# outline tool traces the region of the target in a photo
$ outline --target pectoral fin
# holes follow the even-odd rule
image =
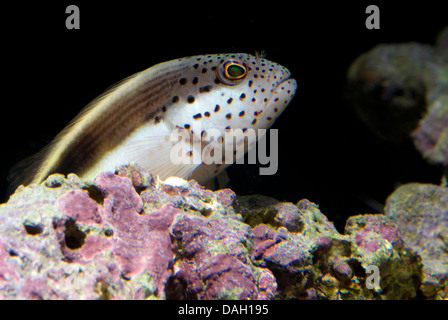
[[[170,136],[149,136],[132,142],[128,144],[126,150],[129,160],[136,163],[150,173],[158,175],[161,179],[165,179],[171,176],[177,176],[185,179],[189,179],[194,170],[201,164],[199,163],[194,163],[193,158],[189,156],[189,151],[193,152],[200,152],[200,150],[195,150],[193,146],[189,144],[184,144],[181,142],[174,142],[170,141]],[[182,150],[184,153],[182,159],[178,159],[182,156]]]

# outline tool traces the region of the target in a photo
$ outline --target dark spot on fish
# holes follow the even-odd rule
[[[203,68],[202,71],[203,74],[207,72],[207,68]]]
[[[254,125],[257,123],[257,119],[254,119],[251,124]]]
[[[220,106],[218,105],[216,105],[214,111],[215,113],[220,111]]]
[[[215,78],[214,81],[215,84],[220,84],[221,83],[219,79],[217,78]]]
[[[200,64],[197,64],[193,65],[194,70],[195,69],[198,69],[199,65]]]
[[[205,85],[207,86],[200,87],[199,92],[201,93],[205,92],[209,92],[213,86],[211,85]]]
[[[187,79],[185,78],[181,78],[179,81],[179,82],[181,85],[185,85],[187,83]]]
[[[231,104],[233,100],[233,98],[229,98],[227,101],[228,104]]]
[[[240,117],[243,117],[245,115],[245,111],[241,111],[239,114]]]
[[[248,83],[248,86],[251,87],[252,87],[253,83],[253,82],[251,79]]]
[[[274,112],[278,112],[278,108],[276,106],[274,109]]]
[[[167,110],[166,106],[162,106],[162,112],[164,112],[164,114]]]
[[[267,117],[267,120],[270,121],[272,120],[272,117]]]
[[[174,96],[172,99],[172,100],[173,103],[177,103],[179,101],[179,97],[178,96]]]
[[[195,99],[195,97],[191,95],[187,97],[187,102],[191,104],[192,103],[194,103]]]
[[[195,86],[198,82],[198,78],[196,77],[194,77],[192,81],[192,82]]]
[[[185,124],[184,127],[186,129],[190,129],[191,127],[189,124]]]
[[[154,124],[156,124],[160,123],[161,119],[159,116],[156,116],[154,120]]]
[[[245,93],[242,93],[239,98],[240,100],[244,100],[246,97]]]
[[[210,117],[210,114],[207,110],[204,114],[204,116],[209,117]]]
[[[256,99],[254,98],[253,97],[251,101],[254,103],[256,102]]]
[[[197,114],[193,116],[194,119],[198,119],[202,118],[202,114],[200,113]]]
[[[229,112],[226,116],[226,117],[228,120],[232,119],[232,114],[230,113]]]

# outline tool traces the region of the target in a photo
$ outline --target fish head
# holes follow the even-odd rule
[[[243,157],[245,152],[253,148],[260,137],[264,135],[268,129],[286,108],[294,96],[298,84],[291,77],[290,71],[281,65],[258,56],[241,53],[239,54],[221,54],[189,57],[177,60],[178,68],[182,71],[175,89],[164,121],[170,123],[172,128],[188,131],[190,138],[186,140],[187,145],[193,136],[193,141],[201,141],[201,149],[190,146],[185,146],[183,156],[187,158],[201,154],[203,163],[193,172],[193,178],[202,183],[217,175],[233,162]],[[204,146],[213,139],[217,144],[213,146],[222,150],[218,156],[216,152],[204,153]],[[228,162],[226,154],[233,154]]]
[[[170,118],[177,128],[190,128],[200,125],[202,131],[213,128],[223,132],[230,129],[266,129],[270,127],[291,101],[297,89],[297,84],[288,69],[279,64],[260,57],[243,53],[238,54],[222,54],[188,57],[179,60],[180,65],[186,66],[181,76],[177,87],[173,94]]]

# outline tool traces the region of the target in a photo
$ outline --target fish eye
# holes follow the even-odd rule
[[[225,84],[230,85],[235,85],[241,83],[247,75],[247,68],[243,62],[235,59],[222,62],[217,71],[217,76],[220,81]]]

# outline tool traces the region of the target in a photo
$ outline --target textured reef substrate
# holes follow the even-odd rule
[[[448,188],[419,184],[403,185],[389,197],[385,214],[365,214],[348,218],[344,234],[340,234],[319,210],[317,205],[305,199],[293,204],[258,195],[239,197],[230,189],[210,191],[195,182],[172,178],[163,181],[135,166],[123,166],[115,173],[103,172],[93,181],[82,181],[75,175],[52,175],[43,183],[19,188],[6,204],[0,205],[0,299],[317,299],[442,299],[448,297],[448,258],[446,252],[448,218]]]

